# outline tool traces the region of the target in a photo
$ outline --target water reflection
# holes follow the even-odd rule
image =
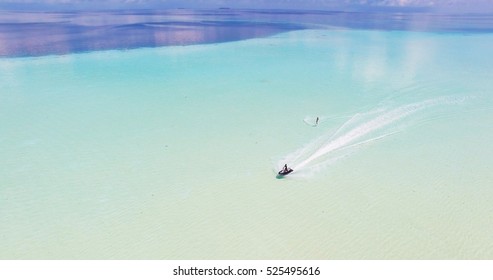
[[[231,41],[272,35],[281,32],[292,30],[301,29],[300,25],[285,23],[263,22],[253,22],[235,18],[233,14],[213,14],[173,12],[168,12],[158,13],[138,13],[118,12],[108,13],[104,12],[96,13],[8,13],[4,12],[0,14],[0,56],[33,56],[51,54],[60,54],[98,50],[162,46],[167,45],[185,45]]]
[[[0,12],[0,56],[6,57],[19,56],[32,56],[112,49],[122,49],[171,45],[184,45],[232,41],[267,36],[287,31],[311,28],[337,28],[458,32],[493,32],[493,20],[491,16],[453,16],[422,14],[395,14],[328,12],[259,11],[249,10],[218,10],[204,11],[182,10],[167,10],[162,11],[74,12]]]

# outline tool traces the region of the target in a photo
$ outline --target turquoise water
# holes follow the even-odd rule
[[[493,258],[493,147],[493,70],[493,34],[480,34],[361,30],[302,30],[262,38],[218,44],[137,49],[129,51],[107,51],[32,58],[0,58],[0,180],[0,258],[169,259],[430,259],[438,258],[463,259]],[[277,169],[289,159],[296,172],[283,179],[276,179]],[[312,126],[315,117],[321,118],[318,125]]]

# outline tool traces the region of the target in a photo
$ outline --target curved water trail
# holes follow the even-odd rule
[[[302,175],[319,171],[324,167],[333,163],[340,159],[345,157],[354,152],[356,148],[399,132],[400,127],[396,125],[401,121],[421,111],[437,105],[456,104],[463,102],[465,97],[441,97],[437,98],[404,105],[394,108],[382,108],[363,113],[356,113],[339,127],[336,131],[320,138],[281,159],[276,166],[278,171],[284,164],[288,164],[294,171],[292,174],[298,173]]]

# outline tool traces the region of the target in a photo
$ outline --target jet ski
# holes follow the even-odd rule
[[[285,164],[282,170],[278,172],[278,177],[282,177],[287,175],[291,173],[292,171],[293,173],[293,169],[287,167],[287,164]]]
[[[278,175],[284,176],[289,174],[294,171],[292,170],[294,169],[289,168],[288,170],[282,170],[278,172]]]

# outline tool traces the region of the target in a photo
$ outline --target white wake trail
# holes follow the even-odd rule
[[[438,98],[405,105],[389,110],[377,110],[366,113],[357,113],[342,125],[324,141],[318,140],[306,146],[299,150],[288,155],[278,162],[277,167],[282,166],[286,163],[295,170],[293,174],[307,169],[314,168],[318,169],[326,163],[333,163],[336,158],[345,157],[339,154],[335,155],[334,153],[352,148],[378,140],[382,139],[396,132],[389,133],[388,129],[399,121],[424,109],[437,105],[455,103],[463,101],[462,99],[446,97]],[[327,155],[334,154],[332,158]],[[368,120],[368,116],[373,117]],[[362,118],[364,120],[357,121]]]

